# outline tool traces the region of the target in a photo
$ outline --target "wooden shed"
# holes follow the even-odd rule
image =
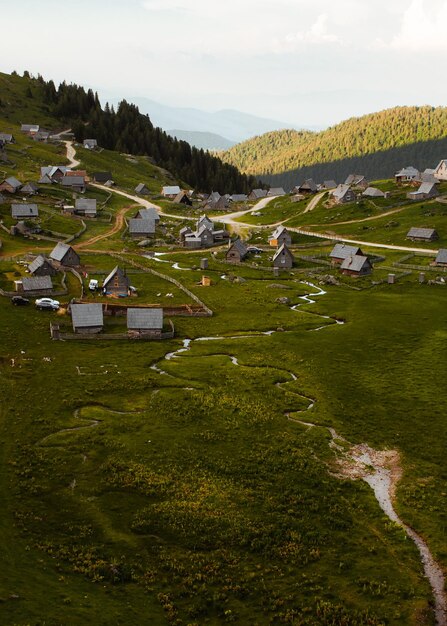
[[[226,254],[226,260],[233,263],[239,263],[243,261],[247,255],[248,251],[246,245],[238,238],[233,242],[229,242],[229,246],[228,250]]]
[[[87,303],[85,304],[72,304],[70,309],[72,320],[73,329],[75,333],[82,333],[95,334],[101,332],[104,326],[103,317],[103,305],[100,303]]]
[[[273,257],[273,266],[280,269],[292,269],[294,262],[294,257],[292,253],[286,245],[282,244]]]
[[[146,336],[156,338],[161,338],[163,327],[163,308],[127,308],[127,327],[130,337],[133,333],[139,336]]]
[[[106,278],[103,283],[103,292],[105,295],[119,297],[127,297],[129,294],[130,281],[126,273],[117,265],[110,273]]]
[[[71,267],[75,267],[80,265],[80,258],[76,251],[69,245],[63,242],[59,242],[50,254],[50,257],[57,267],[62,266]]]
[[[42,255],[38,255],[29,265],[28,268],[29,273],[35,276],[52,276],[56,275],[58,270],[53,266],[51,262]]]
[[[371,274],[372,270],[372,265],[369,260],[368,257],[360,255],[353,255],[346,258],[342,263],[340,268],[343,274],[357,277],[364,276]]]

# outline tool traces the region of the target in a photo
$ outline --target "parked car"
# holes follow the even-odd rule
[[[89,282],[89,286],[88,287],[90,291],[96,291],[99,287],[99,281],[95,279],[91,279]]]
[[[250,246],[247,248],[247,252],[252,253],[259,254],[263,252],[263,250],[256,246]]]
[[[52,311],[58,310],[60,305],[59,301],[46,297],[38,299],[35,302],[35,306],[40,310],[54,310]]]
[[[16,306],[22,306],[30,304],[30,300],[22,296],[18,295],[17,296],[13,296],[11,299],[12,304]]]

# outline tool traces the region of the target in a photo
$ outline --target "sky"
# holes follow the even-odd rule
[[[325,127],[347,118],[398,105],[422,104],[447,105],[447,83],[443,79],[443,59],[447,49],[447,0],[125,0],[77,0],[76,5],[48,0],[17,0],[8,4],[8,24],[20,24],[17,28],[3,28],[0,40],[0,70],[6,72],[27,70],[58,82],[65,79],[97,90],[101,97],[147,97],[171,106],[194,107],[211,111],[229,108],[283,121],[297,127]]]

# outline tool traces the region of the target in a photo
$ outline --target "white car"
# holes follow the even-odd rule
[[[91,279],[89,282],[89,287],[88,287],[90,291],[96,291],[99,287],[99,281],[95,279]]]
[[[40,310],[52,310],[54,311],[59,309],[60,305],[59,301],[46,297],[35,300],[35,304],[36,308]]]

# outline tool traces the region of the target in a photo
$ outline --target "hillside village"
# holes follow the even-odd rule
[[[433,623],[442,609],[443,588],[436,595],[426,565],[441,582],[447,567],[444,531],[445,402],[439,381],[445,373],[445,300],[447,281],[447,158],[422,170],[405,163],[385,179],[371,180],[355,172],[340,180],[333,171],[324,180],[307,177],[283,188],[252,179],[248,187],[197,188],[147,155],[106,148],[99,135],[77,139],[69,125],[38,112],[21,120],[3,117],[0,103],[0,302],[4,351],[0,359],[2,404],[10,406],[4,430],[6,468],[5,535],[13,548],[4,555],[9,579],[0,589],[0,619],[5,623],[40,623],[42,611],[31,582],[39,575],[48,595],[48,621],[74,623],[138,623],[143,615],[155,624],[249,623],[402,626]],[[415,544],[430,556],[422,559]]]

